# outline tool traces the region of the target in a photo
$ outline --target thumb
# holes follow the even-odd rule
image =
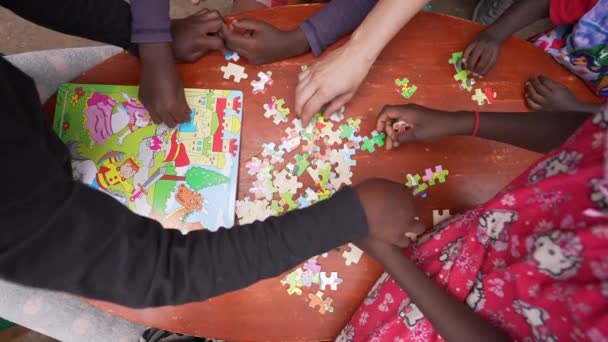
[[[243,30],[259,31],[267,25],[266,23],[259,21],[251,19],[244,19],[233,22],[233,26],[238,29]]]

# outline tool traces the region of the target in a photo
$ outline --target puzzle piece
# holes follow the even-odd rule
[[[231,60],[235,62],[237,62],[240,58],[240,57],[236,52],[232,51],[227,53],[226,53],[224,57],[226,61],[227,60]]]
[[[471,85],[475,83],[469,79],[469,72],[465,70],[459,70],[453,77],[456,81],[460,82],[460,88],[468,91],[472,91],[473,89]]]
[[[395,83],[398,87],[397,92],[401,94],[404,98],[408,99],[412,97],[417,90],[417,86],[415,85],[408,86],[409,82],[410,82],[408,78],[404,78],[400,80],[396,78]]]
[[[268,201],[272,200],[274,192],[278,191],[273,185],[272,181],[269,179],[263,179],[261,180],[259,179],[254,182],[249,190],[250,193],[254,194],[254,198],[258,200],[265,199]]]
[[[496,97],[496,93],[490,88],[485,88],[484,92],[482,92],[480,88],[475,89],[475,94],[470,98],[474,101],[476,101],[479,106],[483,106],[485,101],[489,104],[493,104]]]
[[[269,71],[265,73],[260,71],[257,75],[259,79],[260,80],[255,80],[250,83],[253,88],[252,90],[253,94],[264,93],[265,93],[266,89],[266,86],[269,86],[273,84],[273,81],[271,77],[273,72]]]
[[[330,276],[328,276],[326,272],[321,272],[320,275],[320,282],[319,289],[322,290],[326,290],[326,286],[330,286],[331,290],[336,291],[339,284],[340,284],[344,281],[340,278],[338,278],[338,273],[336,272],[331,272]]]
[[[345,263],[348,267],[349,266],[353,264],[357,264],[361,258],[363,254],[362,250],[352,243],[348,243],[349,250],[342,253],[342,257],[345,259]]]
[[[372,134],[371,138],[364,138],[363,140],[363,144],[361,147],[362,150],[365,150],[371,153],[375,152],[375,146],[379,146],[380,147],[384,146],[385,134],[383,133],[378,133],[377,131],[373,131]]]
[[[344,138],[348,139],[349,138],[355,133],[356,129],[356,128],[350,125],[346,124],[339,126],[340,130],[340,138]]]
[[[435,226],[442,222],[451,217],[449,208],[444,210],[443,209],[440,215],[439,210],[433,210],[433,226]]]
[[[264,170],[268,165],[269,167],[269,161],[266,159],[261,160],[256,157],[253,157],[245,164],[248,171],[248,174],[253,176],[257,176],[261,174],[263,175],[264,174]]]
[[[293,193],[289,192],[285,193],[280,193],[281,202],[278,203],[282,205],[287,205],[288,207],[287,211],[289,211],[293,210],[297,208],[297,205],[295,201],[294,203],[293,197]]]
[[[246,69],[242,66],[232,63],[227,63],[229,64],[220,68],[224,73],[223,78],[227,80],[229,80],[231,76],[232,77],[234,82],[239,83],[240,83],[241,79],[247,79],[248,75],[244,72],[245,70]]]
[[[462,69],[462,62],[463,52],[454,52],[453,54],[452,52],[452,57],[450,58],[449,63],[450,64],[454,65],[456,72],[460,72]]]
[[[445,183],[445,178],[449,174],[449,170],[443,170],[441,165],[437,165],[434,172],[429,168],[425,170],[425,174],[422,178],[423,181],[427,182],[429,186],[433,186],[435,185],[435,181],[438,180],[440,184],[441,183]]]
[[[297,193],[297,190],[302,187],[302,183],[298,182],[297,178],[290,175],[288,171],[284,169],[279,172],[274,172],[273,174],[275,179],[273,183],[277,190],[280,194],[289,193],[293,194]]]
[[[280,202],[276,200],[272,200],[274,201],[271,201],[271,208],[276,214],[277,215],[282,214],[280,213],[284,212],[284,208],[278,203]]]
[[[239,223],[242,225],[251,223],[257,220],[262,221],[271,216],[274,216],[274,212],[268,205],[268,201],[260,200],[256,200],[252,201],[247,197],[242,200],[237,201],[235,209],[238,220],[239,218]]]
[[[309,260],[308,262],[303,265],[304,269],[308,269],[309,270],[315,274],[319,274],[321,270],[321,266],[315,261],[313,260]]]
[[[310,162],[308,161],[309,155],[307,154],[297,154],[293,157],[296,161],[296,166],[294,170],[297,176],[301,176],[310,165]]]
[[[406,184],[405,183],[406,187],[414,189],[413,194],[414,196],[421,195],[421,197],[426,198],[427,196],[426,192],[424,191],[429,187],[424,183],[420,183],[420,175],[416,174],[415,176],[410,175],[412,174],[407,174],[407,178],[408,180]]]
[[[339,110],[333,113],[329,116],[329,119],[336,122],[342,121],[344,118],[345,106],[342,106]]]
[[[332,305],[333,301],[330,297],[323,299],[324,295],[322,291],[317,291],[316,294],[308,294],[309,301],[309,306],[312,308],[318,307],[319,313],[323,315],[327,312],[333,312],[334,310]]]
[[[344,160],[348,166],[353,166],[357,165],[356,159],[355,161],[351,158],[355,155],[356,151],[355,149],[345,146],[341,149],[341,153],[342,155]]]
[[[301,279],[303,273],[303,269],[299,267],[287,275],[283,279],[279,280],[282,285],[288,285],[287,293],[290,295],[296,294],[297,295],[301,295],[302,293],[301,287],[303,286]]]
[[[327,162],[317,160],[306,170],[310,176],[313,181],[317,184],[321,183],[326,174],[328,178],[331,171],[331,164]]]
[[[273,122],[276,126],[282,122],[288,122],[287,117],[290,113],[289,109],[283,109],[283,105],[285,104],[285,99],[277,99],[276,97],[272,97],[270,103],[264,104],[263,108],[265,109],[264,117],[273,119]]]
[[[330,197],[332,192],[328,189],[326,188],[327,186],[327,184],[324,188],[323,186],[321,190],[317,192],[318,198],[319,196],[319,201],[322,201]]]
[[[350,118],[347,119],[347,124],[353,127],[357,130],[361,129],[360,128],[361,119]]]
[[[331,146],[340,142],[341,142],[341,137],[340,139],[341,132],[338,130],[333,130],[328,126],[326,126],[320,133],[321,137],[325,137],[325,141],[327,145],[327,146]]]
[[[270,157],[270,164],[274,164],[278,162],[282,163],[283,161],[282,155],[283,156],[285,152],[281,149],[277,149],[275,143],[268,143],[262,145],[263,148],[262,155],[266,157]]]
[[[289,153],[294,150],[300,145],[301,141],[301,136],[296,131],[292,131],[287,133],[287,135],[281,138],[282,143],[280,147],[280,148],[288,153]]]

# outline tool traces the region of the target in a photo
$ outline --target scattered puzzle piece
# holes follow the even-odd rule
[[[332,305],[333,301],[330,297],[323,299],[324,293],[321,291],[317,291],[316,294],[308,294],[309,301],[309,306],[312,308],[318,307],[319,313],[323,315],[327,312],[333,312],[334,310]]]
[[[417,86],[415,85],[408,86],[409,82],[410,82],[408,78],[404,78],[400,80],[396,78],[395,83],[398,87],[397,92],[401,94],[404,98],[408,99],[412,97],[417,90]]]
[[[462,62],[463,52],[454,52],[453,54],[452,52],[452,57],[450,58],[449,63],[450,64],[454,65],[456,72],[458,72],[462,70]]]
[[[271,209],[278,215],[284,212],[284,208],[278,203],[280,202],[276,200],[272,200],[274,201],[271,201]]]
[[[320,133],[321,136],[326,138],[325,141],[328,147],[336,144],[340,142],[341,140],[340,136],[341,132],[338,130],[333,130],[328,126],[326,126]]]
[[[273,84],[273,81],[271,77],[273,72],[269,71],[265,73],[260,71],[257,75],[259,79],[260,80],[255,80],[250,83],[253,88],[252,90],[253,94],[264,93],[265,93],[266,89],[266,86],[269,86]]]
[[[383,133],[378,133],[377,131],[373,131],[372,134],[371,138],[364,138],[363,140],[363,144],[360,149],[367,151],[371,153],[375,152],[375,146],[379,146],[380,147],[384,146],[385,134]]]
[[[223,66],[219,69],[224,72],[223,78],[227,80],[229,80],[231,76],[232,77],[234,82],[239,83],[240,83],[241,79],[247,79],[248,75],[244,72],[245,68],[242,66],[232,63],[228,63],[228,65],[227,66]]]
[[[424,183],[420,183],[420,175],[416,174],[415,176],[410,175],[412,174],[407,174],[407,180],[406,187],[410,188],[414,188],[413,193],[414,196],[421,195],[421,197],[426,198],[427,196],[426,192],[424,191],[429,187]]]
[[[448,169],[444,171],[441,165],[437,165],[434,172],[430,169],[425,169],[425,174],[422,178],[423,181],[427,182],[429,186],[433,186],[435,185],[435,181],[438,180],[440,184],[441,183],[445,183],[445,177],[447,177],[449,173]]]
[[[443,209],[440,215],[439,210],[433,210],[433,226],[435,226],[442,222],[451,217],[449,208],[444,210]]]
[[[280,281],[282,285],[288,285],[287,293],[290,295],[296,294],[297,295],[301,295],[302,293],[301,287],[303,286],[301,279],[303,272],[302,268],[298,268],[287,275],[282,279]]]
[[[320,284],[319,286],[320,290],[326,290],[326,287],[329,286],[331,290],[336,291],[339,284],[340,284],[344,281],[340,278],[338,278],[338,273],[336,272],[331,272],[330,277],[329,275],[328,277],[326,272],[321,272],[320,275]]]
[[[460,84],[461,89],[464,89],[468,91],[472,91],[472,81],[470,81],[469,76],[469,72],[465,70],[460,70],[455,74],[453,78],[457,81],[461,83]]]
[[[477,105],[482,106],[484,105],[484,102],[487,102],[489,104],[493,104],[496,97],[496,93],[490,88],[486,88],[483,93],[478,87],[476,90],[475,88],[475,94],[470,98],[474,101],[477,102]]]
[[[336,122],[342,121],[344,118],[345,106],[342,106],[339,110],[333,113],[329,116],[329,119]]]
[[[301,176],[310,165],[309,160],[308,162],[309,155],[307,154],[297,154],[293,157],[296,161],[296,165],[295,166],[294,171],[297,176]]]
[[[227,60],[231,60],[235,62],[237,62],[240,58],[240,57],[236,52],[232,51],[227,53],[226,53],[224,57]]]
[[[349,250],[342,253],[342,255],[345,260],[345,264],[348,266],[358,263],[363,254],[362,250],[352,243],[348,243]]]
[[[287,117],[290,113],[290,110],[283,108],[285,101],[284,99],[277,99],[276,97],[272,97],[270,102],[264,105],[263,107],[265,111],[264,116],[267,118],[272,118],[275,125],[277,125],[283,122],[288,122]]]

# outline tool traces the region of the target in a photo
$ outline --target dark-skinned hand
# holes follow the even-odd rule
[[[425,229],[424,225],[415,219],[416,213],[414,205],[413,196],[410,190],[402,184],[382,179],[369,179],[354,187],[354,189],[358,196],[366,215],[369,229],[369,237],[401,247],[407,247],[411,241],[406,233],[421,234]]]

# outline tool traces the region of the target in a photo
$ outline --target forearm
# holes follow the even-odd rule
[[[132,30],[132,36],[131,38],[134,43],[152,43],[169,42],[172,40],[170,28],[169,4],[169,0],[132,0],[130,5],[133,13]]]
[[[508,341],[507,336],[502,332],[477,315],[462,302],[457,300],[431,279],[409,259],[405,257],[399,248],[392,247],[375,254],[384,266],[386,271],[411,299],[442,337],[447,341]]]
[[[397,33],[406,24],[416,15],[429,0],[379,0],[373,9],[353,34],[349,43],[354,49],[352,50],[363,55],[362,57],[371,63],[374,61],[388,43]]]
[[[337,193],[335,197],[306,209],[245,226],[211,232],[206,230],[192,232],[184,236],[179,231],[163,229],[157,222],[134,214],[121,204],[108,196],[81,184],[70,184],[68,177],[58,176],[58,169],[46,158],[39,158],[36,168],[10,171],[2,174],[17,179],[15,172],[20,172],[22,179],[32,179],[39,170],[44,169],[49,180],[41,184],[8,189],[6,195],[13,195],[15,199],[0,211],[0,225],[3,229],[0,251],[0,277],[30,286],[47,288],[136,307],[171,305],[202,300],[247,286],[259,280],[278,275],[310,257],[367,235],[367,222],[356,194],[350,189]],[[36,214],[32,215],[27,203],[37,203]]]
[[[488,34],[498,41],[503,42],[516,32],[530,24],[531,24],[538,20],[549,16],[550,0],[517,0],[509,9],[484,31],[484,34]]]
[[[587,118],[587,114],[560,112],[561,113],[537,112],[505,113],[501,112],[481,112],[479,116],[479,127],[477,136],[483,138],[513,145],[533,151],[544,153],[552,150],[563,144],[570,136]],[[475,113],[464,111],[452,113],[454,119],[451,123],[451,130],[449,135],[469,135],[474,131]]]
[[[131,15],[129,6],[124,0],[71,0],[49,1],[27,0],[0,0],[0,5],[12,11],[25,19],[34,23],[59,32],[82,37],[117,46],[133,51],[135,47],[130,43],[131,27]]]
[[[538,112],[514,113],[491,113],[480,113],[480,120],[478,136],[487,139],[498,141],[534,151],[544,153],[548,152],[562,145],[585,120],[588,116],[584,114],[574,113],[560,113]],[[470,112],[470,117],[474,114]]]
[[[320,55],[327,47],[357,28],[376,4],[377,0],[332,0],[315,15],[301,24],[299,28],[305,35],[309,46],[315,56]]]

